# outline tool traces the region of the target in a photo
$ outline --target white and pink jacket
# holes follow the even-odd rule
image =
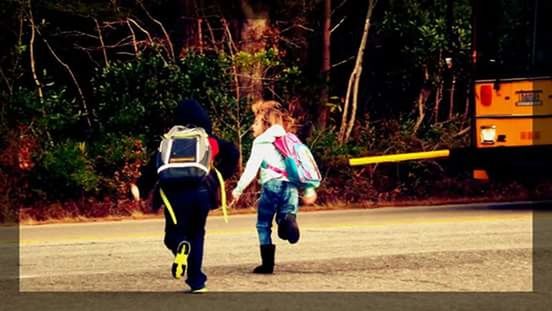
[[[284,136],[286,133],[284,129],[281,125],[273,125],[255,139],[253,142],[252,150],[244,171],[236,187],[233,191],[233,193],[239,195],[246,189],[256,176],[260,168],[260,174],[259,183],[263,184],[268,181],[274,179],[288,181],[287,177],[278,171],[285,172],[285,165],[282,156],[273,144],[276,137]]]

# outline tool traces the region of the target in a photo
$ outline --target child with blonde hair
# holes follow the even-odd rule
[[[282,118],[281,123],[284,128],[286,132],[295,133],[297,129],[297,124],[295,119],[291,116],[289,112],[285,110],[279,102],[274,100],[258,100],[253,103],[251,107],[253,112],[255,116],[262,114],[265,110],[270,111],[277,110],[282,112]],[[317,198],[317,193],[313,187],[307,187],[304,191],[303,196],[300,197],[303,204],[306,205],[312,205],[316,202]]]
[[[254,115],[256,116],[261,114],[264,110],[270,111],[274,111],[274,110],[282,112],[282,122],[281,124],[287,132],[292,132],[292,133],[296,132],[296,128],[297,126],[294,118],[290,114],[290,113],[286,111],[278,101],[272,100],[259,100],[254,102],[251,107]]]
[[[273,273],[274,266],[275,246],[272,242],[271,235],[272,223],[275,215],[278,228],[278,236],[292,244],[297,243],[300,235],[296,217],[299,197],[297,186],[290,182],[285,173],[286,167],[282,156],[273,144],[276,138],[287,135],[283,125],[287,114],[278,109],[272,102],[268,107],[266,103],[255,107],[256,116],[252,128],[254,139],[251,153],[245,169],[232,194],[234,201],[238,201],[240,196],[260,171],[261,196],[258,204],[256,225],[259,239],[262,264],[254,269],[254,273],[268,274]]]
[[[269,109],[273,109],[280,110],[281,112],[282,106],[278,101],[270,100],[257,100],[257,101],[253,103],[251,107],[254,114],[256,116],[262,112],[263,111]]]

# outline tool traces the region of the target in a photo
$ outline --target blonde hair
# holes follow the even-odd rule
[[[290,114],[287,110],[285,110],[279,102],[274,100],[270,100],[266,101],[262,100],[257,100],[251,107],[253,112],[256,118],[261,117],[263,122],[263,126],[265,130],[274,124],[278,124],[284,127],[287,132],[295,132],[296,126],[295,120]],[[266,128],[265,125],[269,125]]]
[[[282,106],[279,102],[272,100],[264,101],[266,100],[258,100],[252,104],[251,108],[255,116],[263,112],[264,110],[269,109],[274,109],[281,110]]]
[[[272,126],[277,124],[283,126],[284,126],[284,113],[281,111],[277,109],[273,108],[269,108],[265,109],[261,110],[263,111],[259,111],[256,117],[261,123],[263,133],[265,131]]]

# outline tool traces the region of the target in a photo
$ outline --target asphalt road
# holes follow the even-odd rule
[[[480,205],[394,208],[299,213],[298,219],[301,229],[301,239],[298,244],[290,245],[273,234],[276,245],[276,266],[274,275],[255,275],[250,272],[260,261],[255,226],[255,215],[232,215],[228,224],[224,223],[222,217],[209,217],[207,231],[204,265],[210,291],[416,291],[504,291],[527,292],[532,290],[532,210],[514,206],[478,204]],[[173,257],[163,244],[163,219],[55,225],[20,226],[20,291],[186,291],[187,285],[171,278],[170,269]]]

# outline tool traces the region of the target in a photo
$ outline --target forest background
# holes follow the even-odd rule
[[[249,0],[215,1],[189,0],[3,0],[0,6],[0,219],[4,221],[19,217],[40,220],[55,218],[99,217],[148,213],[148,202],[134,202],[128,198],[128,185],[136,179],[140,168],[156,148],[161,135],[167,128],[174,107],[181,99],[196,98],[208,109],[217,134],[236,143],[241,153],[241,164],[247,159],[252,138],[249,128],[252,122],[251,103],[258,98],[274,99],[282,103],[299,122],[298,135],[311,147],[325,179],[318,191],[321,206],[361,204],[367,206],[425,201],[521,199],[547,191],[550,187],[531,189],[513,180],[480,183],[471,180],[471,170],[445,161],[416,161],[351,168],[347,163],[350,157],[466,147],[470,145],[470,1],[422,0],[295,0],[291,1]],[[257,197],[258,187],[253,187],[236,208],[252,207]]]

